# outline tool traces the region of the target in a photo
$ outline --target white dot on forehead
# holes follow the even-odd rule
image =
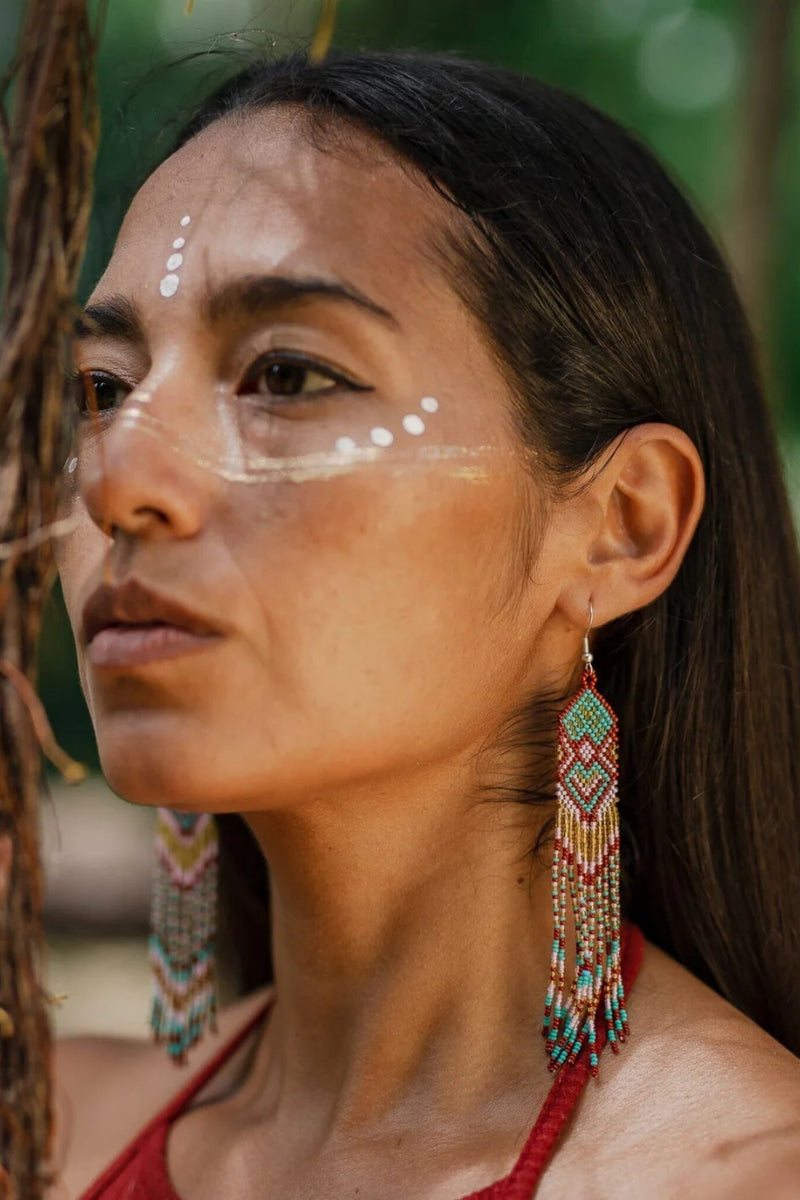
[[[191,221],[191,217],[188,215],[186,215],[181,218],[180,223],[181,227],[185,227],[189,225]]]
[[[357,444],[351,437],[345,436],[341,436],[336,440],[335,447],[338,452],[345,453],[353,451],[357,448]]]
[[[161,295],[168,298],[174,295],[178,289],[180,281],[178,275],[174,274],[168,274],[160,281],[159,288]]]
[[[439,405],[437,399],[431,396],[426,396],[421,399],[420,404],[423,410],[429,413],[435,413],[438,409]]]
[[[416,414],[407,414],[402,419],[402,425],[406,432],[415,436],[423,433],[425,429],[424,421]]]
[[[174,253],[167,259],[166,266],[168,271],[175,271],[183,264],[183,255],[179,253]]]
[[[178,237],[173,241],[172,245],[173,249],[178,250],[182,249],[186,243],[186,239],[182,237]]]
[[[70,474],[74,473],[77,467],[78,463],[78,458],[74,457],[69,461],[67,469]]]
[[[370,432],[370,438],[374,445],[385,447],[391,445],[394,439],[391,431],[383,427],[375,427]]]

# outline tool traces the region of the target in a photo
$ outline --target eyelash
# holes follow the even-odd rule
[[[311,374],[319,375],[331,382],[335,386],[318,389],[310,394],[312,400],[316,397],[330,395],[340,390],[359,392],[368,392],[373,390],[370,386],[358,383],[350,377],[325,362],[296,351],[286,351],[274,350],[259,357],[246,373],[238,391],[242,393],[248,381],[254,382],[270,368],[276,366],[287,366]],[[303,395],[302,391],[294,399],[296,404]],[[282,393],[271,393],[278,401]],[[260,396],[269,393],[255,393]]]
[[[260,357],[248,368],[238,389],[239,394],[262,396],[266,399],[270,394],[277,403],[301,403],[305,395],[306,402],[344,390],[359,392],[368,392],[374,390],[368,385],[361,384],[322,361],[298,352],[274,350]],[[117,405],[103,407],[98,401],[93,411],[88,399],[89,387],[94,387],[96,396],[98,386],[109,384],[116,389],[125,389],[126,396],[133,390],[135,385],[108,372],[100,370],[72,371],[68,375],[68,389],[81,419],[90,419],[94,411],[99,415],[112,411]],[[272,392],[257,392],[253,386],[266,371],[275,366],[294,368],[308,375],[318,375],[330,381],[333,386],[316,389],[310,393]]]

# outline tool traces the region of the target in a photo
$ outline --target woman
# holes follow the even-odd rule
[[[86,431],[73,468],[75,529],[61,549],[61,573],[106,776],[126,799],[195,814],[243,814],[269,865],[275,983],[228,1008],[179,1078],[159,1047],[81,1039],[59,1048],[62,1183],[85,1197],[382,1197],[786,1197],[800,1195],[799,774],[800,573],[780,465],[741,307],[717,249],[663,170],[631,136],[585,104],[530,79],[445,57],[362,54],[311,65],[301,55],[247,70],[203,105],[174,152],[139,190],[80,327],[76,352]],[[613,925],[616,844],[611,803],[599,867],[578,878],[559,805],[552,895],[553,821],[570,737],[559,717],[591,681],[590,656],[618,752],[628,1043],[588,1073],[605,1037],[602,1005],[590,1037],[554,1075],[552,1041],[540,1038],[556,912],[568,969],[592,930]],[[251,977],[271,952],[242,921]],[[609,959],[596,959],[603,988],[620,962],[609,932]]]

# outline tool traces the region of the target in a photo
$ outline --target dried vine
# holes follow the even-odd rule
[[[0,1196],[24,1200],[41,1200],[47,1183],[52,1123],[49,1090],[50,1033],[43,988],[42,881],[38,841],[38,804],[42,768],[32,684],[43,602],[52,568],[52,539],[47,535],[58,518],[58,483],[66,449],[63,422],[63,376],[72,322],[74,297],[88,229],[97,123],[93,69],[95,49],[86,0],[29,0],[10,82],[0,107],[0,131],[6,163],[5,256],[0,332],[0,551],[0,824],[0,944]],[[13,91],[11,116],[6,101]]]
[[[336,18],[339,0],[323,0],[320,17],[310,46],[309,57],[311,61],[321,63],[326,58],[331,46],[335,30]]]

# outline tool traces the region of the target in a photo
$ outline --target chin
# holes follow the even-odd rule
[[[162,806],[189,811],[216,811],[220,806],[220,798],[224,788],[215,768],[213,748],[209,754],[208,742],[200,751],[195,741],[190,749],[182,749],[180,742],[173,739],[127,737],[118,730],[112,734],[101,730],[97,733],[101,768],[109,785],[116,794],[127,801],[144,806]]]
[[[144,806],[162,806],[201,811],[214,809],[218,805],[224,750],[224,729],[217,728],[201,713],[185,707],[147,704],[125,695],[123,705],[116,696],[111,703],[106,696],[93,697],[92,716],[102,770],[111,788],[123,799]]]
[[[124,800],[137,805],[156,807],[162,806],[185,811],[215,811],[218,806],[217,793],[213,788],[209,789],[208,782],[177,775],[162,764],[152,764],[146,761],[128,762],[116,755],[104,755],[101,750],[100,757],[101,769],[111,789]]]
[[[111,789],[124,800],[141,806],[166,807],[188,812],[245,812],[257,807],[283,808],[297,803],[298,797],[292,785],[294,772],[281,769],[282,762],[260,762],[257,774],[245,769],[248,758],[246,752],[233,753],[229,742],[220,743],[210,736],[131,737],[124,729],[98,731],[98,744],[101,769]]]

